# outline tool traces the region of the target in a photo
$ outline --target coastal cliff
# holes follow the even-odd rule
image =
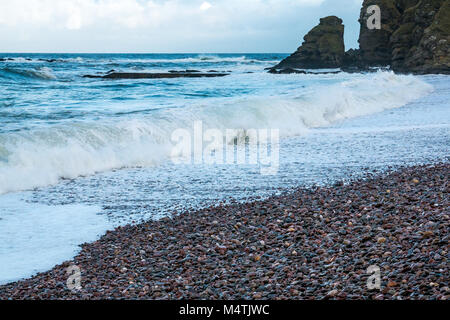
[[[450,74],[450,0],[442,1],[421,1],[415,6],[406,11],[403,16],[404,22],[391,38],[391,42],[394,49],[393,54],[393,65],[394,70],[405,72],[411,72],[423,74],[430,73],[441,73]],[[401,38],[403,34],[410,42],[402,47]],[[410,36],[408,29],[412,31]]]
[[[359,20],[360,24],[359,49],[351,49],[344,53],[344,27],[341,19],[333,16],[321,19],[320,24],[311,30],[305,37],[305,41],[297,51],[274,67],[271,72],[278,70],[276,73],[288,73],[279,70],[287,69],[293,70],[298,69],[341,68],[346,71],[363,71],[368,70],[372,67],[388,67],[397,72],[405,73],[426,74],[435,73],[450,74],[450,0],[365,0],[362,6]],[[380,28],[368,29],[367,23],[372,14],[368,9],[371,5],[378,5],[381,12]]]
[[[360,18],[361,28],[359,40],[361,60],[368,66],[385,66],[390,65],[394,71],[419,74],[434,73],[450,73],[450,0],[364,0]],[[381,30],[370,30],[366,27],[368,15],[367,8],[375,4],[381,8]]]

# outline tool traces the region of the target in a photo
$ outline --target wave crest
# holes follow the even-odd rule
[[[0,78],[14,79],[21,78],[26,78],[46,80],[53,80],[57,78],[53,73],[52,69],[47,67],[43,67],[31,69],[22,69],[6,67],[0,70]]]
[[[380,72],[372,75],[361,75],[355,79],[328,86],[317,86],[298,92],[296,96],[284,98],[236,98],[225,100],[219,105],[216,100],[182,109],[160,109],[143,119],[129,119],[118,122],[97,122],[60,125],[38,130],[0,134],[0,194],[54,184],[61,178],[73,178],[122,167],[152,166],[168,159],[172,146],[170,138],[173,131],[180,128],[190,129],[195,121],[202,120],[205,128],[230,129],[240,129],[244,130],[264,128],[271,129],[279,129],[281,136],[302,135],[311,128],[326,126],[338,121],[400,107],[431,92],[432,86],[413,76],[396,75],[389,72]]]

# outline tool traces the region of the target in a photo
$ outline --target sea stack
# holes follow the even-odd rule
[[[320,24],[313,28],[304,38],[303,44],[298,48],[296,52],[282,61],[270,71],[274,72],[281,69],[309,69],[332,68],[336,68],[341,66],[343,62],[345,51],[344,41],[343,37],[344,33],[344,27],[342,19],[335,16],[330,16],[320,19]]]

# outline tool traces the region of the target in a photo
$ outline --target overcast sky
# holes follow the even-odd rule
[[[358,16],[363,0],[157,0],[0,0],[0,52],[73,52],[77,53],[90,52],[133,52],[140,53],[165,52],[189,53],[272,52],[289,53],[295,50],[300,44],[305,33],[319,22],[319,18],[330,15],[336,15],[344,20],[346,49],[358,46],[357,41],[359,30]]]

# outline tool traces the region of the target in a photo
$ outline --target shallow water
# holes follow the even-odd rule
[[[176,210],[213,205],[231,198],[242,202],[254,196],[266,196],[298,185],[329,184],[338,179],[356,178],[371,170],[384,170],[388,167],[448,160],[450,140],[450,81],[448,76],[403,76],[385,72],[371,74],[269,75],[263,69],[276,63],[283,55],[272,54],[258,55],[231,55],[11,55],[15,60],[0,63],[0,191],[0,252],[0,283],[25,277],[71,258],[77,252],[79,243],[94,240],[108,229],[123,224],[158,218]],[[171,133],[180,128],[191,130],[197,120],[203,121],[204,128],[241,129],[241,134],[255,128],[280,129],[279,169],[275,175],[261,175],[260,165],[238,165],[174,164],[169,157],[172,149]],[[132,80],[113,81],[80,78],[85,75],[111,70],[140,72],[194,69],[201,71],[232,71],[231,75],[224,78],[192,79]],[[58,59],[51,63],[38,59]],[[27,258],[32,251],[33,259]]]

